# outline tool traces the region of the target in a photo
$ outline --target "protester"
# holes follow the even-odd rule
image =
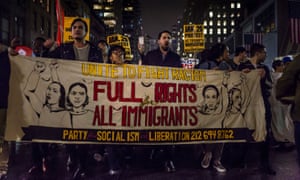
[[[108,55],[109,47],[108,43],[104,40],[99,40],[97,44],[98,48],[101,50],[102,54],[102,58],[104,63],[106,63],[108,59]]]
[[[282,75],[283,70],[284,72],[284,62],[280,60],[277,60],[273,61],[272,66],[273,70],[271,74],[272,75],[273,87],[271,92],[270,101],[272,109],[272,119],[271,123],[272,133],[274,140],[275,141],[273,146],[271,147],[274,147],[278,150],[292,150],[294,146],[294,134],[293,136],[294,128],[293,123],[291,117],[290,119],[289,110],[289,105],[285,105],[276,99],[276,87],[277,81]]]
[[[124,160],[126,157],[127,159],[131,158],[132,148],[131,146],[111,145],[106,145],[105,150],[106,148],[108,162],[109,170],[109,174],[113,176],[115,175],[119,175],[122,171],[122,165],[125,163]],[[122,46],[118,45],[115,45],[110,47],[108,54],[108,58],[107,63],[110,64],[114,64],[119,66],[129,62],[127,62],[124,58],[125,58],[125,50]]]
[[[5,179],[7,175],[9,154],[8,142],[4,140],[5,131],[6,125],[6,119],[8,103],[9,84],[10,72],[10,66],[8,50],[6,50],[0,53],[0,87],[1,91],[0,96],[0,179]]]
[[[234,56],[232,60],[231,58],[228,62],[230,65],[233,71],[234,70],[238,70],[238,67],[242,61],[243,63],[247,58],[247,52],[245,48],[241,46],[239,48],[238,46],[235,50]]]
[[[18,52],[14,49],[21,44],[21,41],[19,37],[14,37],[11,41],[9,47],[2,52],[0,54],[0,87],[1,91],[0,96],[0,179],[6,179],[7,177],[8,165],[9,162],[14,162],[15,155],[15,151],[16,143],[14,142],[9,142],[5,141],[4,137],[5,135],[7,111],[8,106],[9,84],[10,75],[11,71],[10,66],[9,56],[16,55],[18,55]]]
[[[272,175],[275,175],[276,173],[277,172],[272,169],[270,162],[270,155],[269,151],[271,134],[271,118],[272,120],[271,108],[269,100],[270,95],[272,86],[272,81],[270,71],[268,67],[264,64],[262,63],[266,60],[267,52],[265,46],[261,44],[255,43],[251,45],[250,52],[250,59],[240,64],[239,69],[244,71],[245,72],[257,69],[260,74],[261,78],[260,82],[261,86],[261,91],[264,103],[265,109],[265,119],[267,134],[264,141],[259,144],[260,146],[260,156],[261,170],[265,173]]]
[[[47,143],[42,143],[32,142],[32,159],[33,163],[32,167],[28,170],[29,175],[33,177],[38,177],[43,173],[47,173],[50,169],[54,168],[54,161],[53,163],[54,155],[52,154],[56,154],[56,152],[51,151],[56,149],[56,145],[55,144]],[[46,39],[42,37],[36,37],[33,41],[32,45],[33,57],[46,57],[49,50],[43,46],[46,41]],[[45,70],[46,66],[43,62],[38,62],[35,67],[35,71],[34,69],[31,76],[35,76],[40,77],[40,73]],[[25,92],[29,96],[27,96],[29,101],[31,101],[35,98],[35,102],[39,101],[36,95],[33,94],[35,87],[29,89],[29,91]],[[44,117],[39,119],[39,125],[40,125],[46,122],[50,122],[48,118],[50,117],[48,117],[44,119]],[[65,91],[63,86],[60,83],[56,82],[52,84],[53,87],[58,86]],[[40,117],[42,106],[41,109],[35,109],[35,112],[40,115],[38,116]],[[60,105],[61,110],[65,110],[65,105],[66,104],[62,103]],[[59,101],[63,100],[64,103],[65,96],[65,92],[60,98],[62,100],[57,100]],[[34,81],[40,79],[38,78],[33,78],[36,79],[32,81]],[[56,93],[52,91],[53,92],[48,94],[56,94]],[[40,102],[40,106],[44,103]],[[29,84],[33,85],[31,81]],[[42,69],[41,69],[37,67],[42,67]],[[58,114],[54,113],[52,114],[57,114],[53,116],[55,116]],[[56,116],[54,119],[58,119]],[[38,107],[36,106],[31,106],[34,107]],[[36,84],[39,82],[35,82]],[[55,111],[57,110],[53,110],[53,112]],[[67,121],[70,119],[66,119]],[[50,84],[49,87],[51,87]]]
[[[73,41],[68,43],[62,44],[54,50],[49,52],[49,57],[54,58],[59,58],[69,60],[74,60],[94,62],[103,63],[102,55],[101,51],[95,46],[91,43],[85,40],[85,36],[87,35],[88,29],[87,23],[81,18],[77,18],[72,21],[71,26],[71,33]],[[78,178],[86,176],[87,167],[88,145],[78,145],[72,144],[74,145],[67,145],[67,149],[69,154],[69,158],[67,162],[67,170],[73,172],[73,178]],[[50,48],[53,43],[48,43],[48,48]]]
[[[226,61],[230,60],[229,59],[229,49],[226,45],[221,43],[217,43],[211,47],[209,54],[210,64],[208,65],[200,65],[200,68],[216,69],[221,70],[231,70],[230,66]],[[226,168],[222,165],[221,161],[224,144],[225,143],[215,143],[213,144],[203,144],[204,152],[204,156],[201,162],[201,166],[206,169],[210,166],[211,160],[213,160],[212,167],[219,172],[227,172]]]
[[[292,60],[293,59],[289,56],[284,56],[286,57],[283,57],[282,61],[284,66],[287,67],[285,66],[289,65]]]
[[[299,109],[300,103],[300,83],[299,79],[300,65],[300,55],[298,55],[290,63],[285,69],[282,75],[278,80],[276,86],[276,98],[282,102],[283,104],[287,104],[291,105],[291,109],[290,114],[291,117],[294,122],[294,133],[295,141],[298,157],[298,163],[300,166],[300,113]]]
[[[198,53],[197,57],[199,60],[199,64],[195,66],[195,69],[210,69],[217,68],[216,62],[213,60],[209,59],[210,57],[210,50],[211,49],[207,48],[203,50],[199,53]]]
[[[247,144],[243,142],[242,143],[238,143],[236,142],[232,143],[228,142],[230,143],[226,143],[225,142],[223,155],[224,163],[225,164],[233,168],[243,168],[246,166],[245,163],[246,158]],[[230,65],[232,70],[237,71],[239,71],[239,68],[240,64],[246,61],[248,57],[247,56],[247,52],[245,48],[241,46],[240,46],[236,48],[234,53],[234,57],[228,61],[229,65]],[[250,102],[244,99],[249,99],[249,94],[247,94],[248,92],[246,88],[243,89],[244,92],[240,91],[236,91],[234,89],[236,88],[234,88],[229,92],[239,92],[240,96],[238,97],[243,98],[242,103],[240,102],[236,102],[237,105],[245,107],[247,102]],[[243,110],[245,110],[245,109],[241,107],[239,111],[243,114]],[[232,108],[228,107],[228,111],[232,111],[230,109]],[[245,82],[240,83],[244,85]],[[244,79],[240,79],[244,81],[246,80]],[[243,76],[243,74],[240,75]],[[244,96],[241,95],[243,94]]]
[[[170,45],[171,47],[171,32],[164,30],[165,31],[161,31],[158,35],[157,44],[158,42],[158,48],[154,50],[150,51],[143,57],[142,61],[142,65],[163,66],[179,68],[182,68],[180,56],[171,50]],[[176,171],[174,163],[174,146],[170,145],[166,146],[161,147],[164,155],[163,154],[164,162],[164,167],[166,172],[172,172]],[[159,147],[154,149],[154,154],[159,151]]]

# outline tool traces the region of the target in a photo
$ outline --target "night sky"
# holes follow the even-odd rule
[[[153,38],[157,38],[158,33],[163,30],[167,30],[171,31],[172,29],[172,25],[176,24],[177,18],[179,16],[181,16],[184,10],[186,0],[140,0],[141,6],[141,10],[143,21],[144,33],[148,34],[149,35]]]

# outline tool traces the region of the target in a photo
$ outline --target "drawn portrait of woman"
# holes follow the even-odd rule
[[[202,98],[203,98],[200,104],[199,105],[199,109],[198,113],[202,128],[221,128],[223,119],[224,119],[228,103],[227,92],[227,88],[226,84],[222,83],[224,84],[220,87],[220,89],[215,85],[210,84],[203,87],[202,92]]]
[[[221,125],[225,128],[243,128],[247,127],[246,122],[244,118],[244,114],[250,102],[250,98],[248,86],[246,84],[246,79],[245,75],[241,72],[239,82],[235,84],[230,88],[228,92],[228,96],[229,102],[227,110],[226,115],[222,124],[224,125]]]
[[[93,117],[94,113],[93,111],[86,108],[86,105],[90,104],[89,103],[89,99],[87,86],[83,83],[79,82],[76,82],[70,85],[67,97],[67,106],[71,116],[71,123],[73,128],[84,128],[91,127],[92,125]]]
[[[65,89],[63,85],[58,81],[53,78],[56,77],[56,70],[57,66],[50,66],[51,73],[53,74],[52,80],[49,84],[44,91],[45,93],[45,100],[43,103],[42,101],[36,92],[36,87],[37,89],[38,84],[41,80],[41,73],[45,71],[47,65],[43,62],[37,61],[32,72],[29,76],[27,83],[25,87],[24,92],[26,98],[30,103],[33,109],[38,117],[38,126],[57,127],[71,127],[70,120],[70,116],[68,112],[65,107]]]

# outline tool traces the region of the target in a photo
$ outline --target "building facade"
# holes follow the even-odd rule
[[[0,2],[0,21],[1,27],[0,42],[8,46],[10,42],[16,36],[20,38],[22,44],[30,47],[33,39],[39,36],[46,38],[56,39],[57,28],[56,9],[56,0],[11,0],[10,3],[3,1]],[[104,25],[101,19],[97,18],[91,8],[90,1],[83,1],[61,0],[61,6],[64,10],[65,16],[76,16],[81,17],[90,18],[90,40],[95,41],[99,39],[105,35],[105,30]]]

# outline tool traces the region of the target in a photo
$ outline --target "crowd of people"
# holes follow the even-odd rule
[[[299,74],[299,55],[293,61],[285,59],[273,62],[273,70],[264,64],[267,53],[266,47],[261,44],[253,43],[248,54],[244,47],[236,48],[234,56],[231,60],[228,46],[222,43],[217,43],[211,47],[204,49],[198,56],[200,63],[194,67],[198,69],[209,69],[227,71],[240,71],[247,73],[253,70],[258,70],[261,78],[260,82],[261,92],[265,108],[265,118],[267,133],[265,141],[260,142],[260,164],[263,172],[272,175],[277,174],[271,166],[269,154],[270,143],[274,140],[282,144],[289,143],[296,144],[298,155],[300,155],[300,116],[298,112],[300,87]],[[101,40],[95,45],[85,40],[88,30],[88,26],[84,20],[77,18],[72,22],[71,27],[73,42],[62,44],[57,47],[53,41],[39,37],[34,40],[33,47],[33,57],[45,57],[101,63],[107,63],[120,65],[131,62],[124,59],[125,49],[121,46],[117,45],[109,47],[105,40]],[[131,146],[110,145],[65,144],[67,155],[66,170],[72,172],[74,179],[84,178],[87,174],[89,150],[94,149],[93,158],[100,161],[106,156],[108,163],[110,176],[121,173],[123,156],[132,156],[134,150]],[[245,166],[245,159],[250,143],[220,143],[202,144],[203,155],[200,163],[203,168],[213,167],[217,172],[224,173],[228,170],[222,164],[223,149],[233,157],[235,156],[236,163],[240,168]],[[141,58],[140,64],[144,65],[174,67],[178,68],[182,67],[180,56],[171,50],[171,32],[165,30],[159,33],[157,38],[158,48],[145,53],[144,48],[140,44],[138,49]],[[0,54],[0,90],[0,108],[1,132],[0,136],[2,155],[9,143],[4,140],[6,113],[8,102],[10,68],[9,57],[18,54],[13,50],[21,42],[15,38],[9,49]],[[43,117],[44,108],[48,108],[46,112],[64,113],[68,112],[72,123],[70,126],[80,127],[76,120],[79,116],[89,112],[84,109],[84,105],[76,106],[73,100],[77,92],[81,92],[83,103],[86,99],[87,89],[83,84],[74,84],[67,90],[60,90],[60,96],[67,97],[67,101],[59,105],[59,100],[55,103],[34,109],[36,113]],[[41,143],[33,142],[32,147],[32,167],[28,170],[29,174],[38,175],[50,170],[56,145],[51,143]],[[148,158],[154,158],[157,153],[163,153],[160,164],[166,172],[175,172],[174,154],[177,146],[172,145],[152,146]],[[34,89],[32,88],[34,81],[29,82],[25,95],[29,102],[34,100]],[[49,86],[51,93],[57,93],[52,89],[62,89],[58,79],[52,78],[52,82]],[[207,87],[203,95],[207,97],[218,97],[214,93],[214,87]],[[44,70],[42,63],[31,73],[32,79]],[[8,168],[0,168],[1,178],[5,177]],[[209,114],[213,111],[208,107],[204,111]],[[292,132],[294,127],[292,121],[295,121],[295,137]],[[287,95],[284,89],[290,89],[291,93]],[[292,100],[285,100],[287,96],[296,98]],[[283,133],[280,128],[288,126]],[[292,115],[287,118],[289,109]],[[55,64],[51,67],[55,70]],[[277,112],[282,114],[273,114]]]

